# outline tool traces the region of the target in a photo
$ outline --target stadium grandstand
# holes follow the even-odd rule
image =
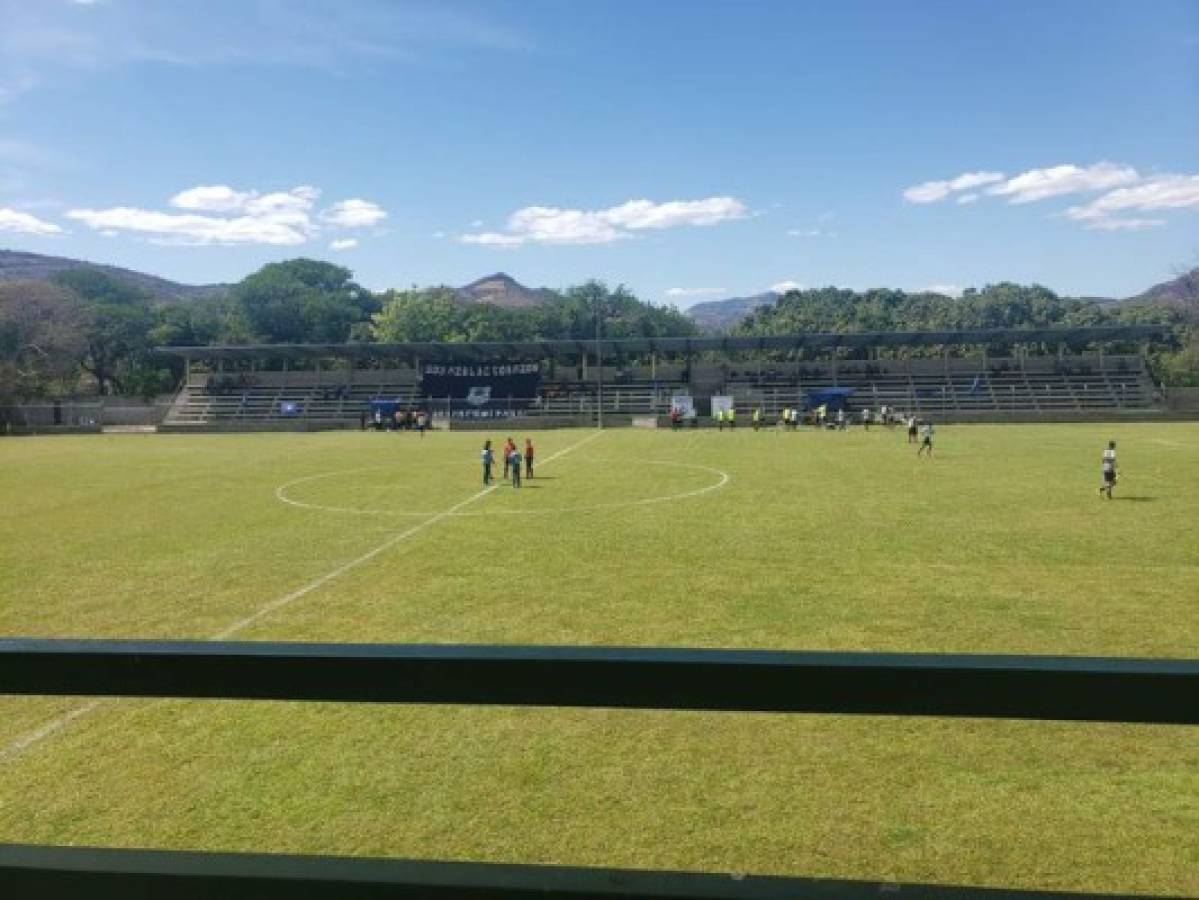
[[[1166,331],[1161,325],[1130,325],[1115,327],[962,330],[903,333],[819,333],[750,337],[696,337],[593,341],[559,340],[537,342],[267,345],[161,347],[158,352],[183,359],[184,378],[163,422],[165,430],[358,427],[379,411],[425,410],[436,424],[464,427],[493,418],[528,418],[541,425],[622,424],[665,417],[677,397],[690,397],[699,416],[706,417],[713,396],[728,396],[738,408],[759,408],[770,418],[785,408],[806,408],[811,394],[830,388],[847,389],[848,410],[882,407],[951,422],[1151,416],[1162,411],[1162,398],[1151,377],[1144,349]]]

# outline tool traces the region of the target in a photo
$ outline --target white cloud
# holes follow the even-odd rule
[[[956,298],[960,297],[963,291],[962,287],[952,284],[933,284],[920,289],[921,292],[934,293]]]
[[[703,287],[695,288],[673,287],[665,291],[666,296],[674,298],[686,298],[724,295],[728,293],[727,289],[723,287]]]
[[[248,200],[253,196],[253,192],[241,192],[224,185],[215,186],[199,186],[180,192],[170,199],[170,205],[178,208],[190,210],[218,212],[235,211],[243,208]]]
[[[250,243],[254,244],[293,245],[305,243],[309,236],[305,231],[290,223],[246,216],[231,218],[166,213],[132,207],[117,207],[106,209],[71,209],[66,215],[99,231],[107,230],[147,234],[151,240],[164,243],[186,245],[229,244]]]
[[[1199,175],[1166,174],[1147,178],[1138,184],[1113,190],[1084,205],[1067,208],[1065,216],[1084,223],[1087,228],[1107,230],[1138,230],[1160,224],[1160,220],[1136,218],[1124,218],[1121,214],[1170,209],[1199,208]]]
[[[387,217],[388,213],[375,203],[359,198],[352,198],[334,204],[322,212],[322,220],[329,224],[344,228],[352,228],[367,227],[377,224]]]
[[[804,290],[806,286],[801,283],[791,280],[784,280],[770,286],[769,290],[779,294],[784,294],[790,291],[797,290]]]
[[[631,200],[617,206],[599,210],[585,210],[538,206],[525,207],[514,212],[509,218],[506,232],[467,233],[459,239],[465,243],[497,246],[517,246],[527,243],[558,244],[602,244],[632,237],[635,231],[670,228],[685,225],[703,226],[745,217],[748,211],[742,202],[733,197],[711,197],[693,201],[671,201],[660,203],[647,200]]]
[[[357,247],[359,243],[357,239],[349,238],[337,239],[330,241],[329,248],[336,251],[351,249]]]
[[[444,239],[447,235],[445,231],[437,230],[439,231],[434,231],[431,235],[432,238],[437,239]]]
[[[1117,231],[1136,231],[1163,225],[1165,220],[1155,219],[1125,218],[1103,218],[1085,222],[1083,227],[1092,230]]]
[[[44,236],[62,233],[62,229],[58,225],[38,218],[30,214],[9,208],[0,208],[0,232],[4,232]]]
[[[599,213],[605,220],[616,226],[632,230],[669,228],[681,225],[710,225],[731,219],[744,218],[748,211],[742,202],[733,197],[711,197],[702,200],[692,201],[672,201],[657,203],[647,200],[633,200]]]
[[[955,202],[959,205],[969,205],[975,203],[979,198],[979,194],[975,193],[968,193],[959,196]]]
[[[1069,164],[1029,170],[987,189],[987,194],[1008,197],[1010,203],[1017,204],[1027,203],[1065,194],[1101,191],[1136,182],[1139,178],[1137,171],[1131,167],[1101,162],[1085,167]]]
[[[526,237],[492,232],[484,233],[470,234],[461,235],[460,239],[463,243],[487,246],[514,247],[526,243]]]
[[[123,206],[101,209],[80,208],[68,211],[67,216],[101,232],[112,231],[143,234],[151,241],[176,245],[259,244],[286,246],[303,244],[320,234],[323,225],[339,229],[374,225],[388,215],[383,209],[371,201],[355,198],[335,203],[316,216],[313,211],[322,191],[309,185],[301,185],[286,191],[262,192],[255,190],[238,190],[226,185],[202,185],[179,192],[169,200],[170,206],[188,212],[178,213]],[[335,241],[336,249],[345,249],[353,245]]]
[[[333,2],[287,4],[286,13],[276,10],[277,0],[225,4],[153,3],[113,3],[95,0],[0,0],[0,103],[53,79],[59,71],[73,69],[89,72],[142,63],[190,67],[236,65],[307,67],[341,74],[356,66],[376,66],[380,60],[440,65],[448,56],[481,50],[524,54],[535,46],[531,34],[505,24],[498,15],[442,8],[440,4],[400,4],[381,1],[348,4]],[[194,15],[196,5],[205,7],[205,15]]]
[[[952,179],[929,181],[907,188],[903,193],[904,198],[913,203],[932,203],[943,199],[954,192],[971,189],[1001,181],[1006,177],[1000,172],[979,171],[963,173]]]

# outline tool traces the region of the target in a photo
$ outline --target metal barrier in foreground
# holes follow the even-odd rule
[[[39,640],[0,640],[0,694],[264,699],[302,701],[383,702],[1008,718],[1199,725],[1199,660],[502,646],[306,644]],[[476,900],[531,898],[727,898],[731,900],[860,900],[888,896],[938,900],[1109,896],[999,889],[724,874],[326,857],[0,845],[0,895],[5,897],[238,898],[426,898]]]

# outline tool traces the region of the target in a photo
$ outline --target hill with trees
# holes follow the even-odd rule
[[[349,269],[323,261],[297,259],[266,265],[229,288],[199,288],[186,297],[167,298],[159,282],[131,279],[127,270],[69,264],[45,278],[0,281],[0,402],[91,391],[148,395],[172,390],[179,380],[178,362],[153,353],[156,346],[275,343],[536,341],[558,339],[593,340],[599,311],[605,338],[684,336],[699,333],[695,320],[676,309],[644,302],[623,286],[613,288],[594,280],[560,290],[529,290],[501,272],[461,289],[447,287],[371,292],[355,282]],[[935,293],[881,289],[859,292],[835,288],[789,292],[754,309],[734,330],[739,335],[766,335],[802,332],[913,331],[936,329],[1078,326],[1149,322],[1174,325],[1171,338],[1152,349],[1156,376],[1169,384],[1199,384],[1199,325],[1195,314],[1197,271],[1114,304],[1059,296],[1043,286],[1002,283],[966,291],[959,299]]]

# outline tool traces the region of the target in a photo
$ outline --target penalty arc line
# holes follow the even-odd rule
[[[384,542],[298,589],[267,603],[251,614],[225,628],[208,639],[216,641],[227,639],[265,617],[289,605],[376,557],[392,547],[435,524],[453,516],[461,509],[481,499],[496,490],[501,485],[493,484],[468,498],[439,513],[390,537]],[[70,710],[36,729],[14,740],[0,750],[0,763],[6,762],[100,707],[104,701],[95,699]],[[545,458],[540,464],[545,465],[598,438],[604,432],[596,431],[585,438]]]

